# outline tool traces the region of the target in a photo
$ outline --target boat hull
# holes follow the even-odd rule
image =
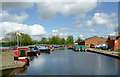
[[[25,57],[14,57],[14,60],[19,61],[25,62],[25,64],[29,64],[29,59],[26,55]]]
[[[37,53],[35,52],[27,52],[27,55],[30,56],[37,56]]]
[[[74,48],[68,47],[68,49],[72,49]]]
[[[40,52],[48,53],[52,53],[52,50],[50,49],[40,49]]]

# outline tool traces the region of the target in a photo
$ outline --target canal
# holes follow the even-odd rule
[[[120,70],[120,67],[117,65],[120,64],[120,60],[115,58],[98,54],[89,52],[74,52],[76,51],[66,49],[62,50],[57,49],[55,50],[54,50],[52,54],[48,54],[42,53],[37,57],[32,57],[31,56],[29,65],[22,67],[24,68],[19,68],[13,69],[2,71],[2,74],[5,75],[118,75],[118,71]]]

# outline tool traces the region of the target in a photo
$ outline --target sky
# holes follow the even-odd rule
[[[114,30],[118,25],[118,2],[97,2],[96,0],[92,0],[92,2],[89,1],[91,0],[84,0],[87,2],[82,2],[79,0],[70,0],[72,1],[64,0],[59,0],[60,2],[55,1],[55,2],[44,1],[40,2],[25,2],[25,0],[22,2],[17,2],[13,1],[9,2],[5,1],[7,2],[2,2],[0,4],[2,4],[2,9],[0,9],[0,26],[1,30],[0,39],[2,39],[6,33],[18,31],[23,33],[28,34],[32,37],[33,40],[40,40],[42,36],[43,37],[47,37],[46,38],[58,35],[59,37],[64,38],[62,37],[67,38],[67,36],[71,35],[76,39],[79,37],[83,39],[94,36],[105,37],[107,38],[109,34],[110,35],[116,35],[115,31]]]

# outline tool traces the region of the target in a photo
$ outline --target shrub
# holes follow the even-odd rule
[[[115,52],[120,52],[120,49],[116,49]]]

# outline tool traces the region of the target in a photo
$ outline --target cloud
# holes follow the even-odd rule
[[[90,29],[89,32],[92,33],[97,32],[93,29]]]
[[[83,13],[75,15],[72,17],[75,19],[85,18],[86,16],[86,14],[81,14]]]
[[[74,0],[2,0],[2,2],[74,2]],[[79,2],[96,2],[96,0],[88,0],[90,1],[86,0],[76,0]]]
[[[77,36],[74,36],[74,41],[77,41],[78,38],[84,39],[84,35],[81,34]]]
[[[61,30],[59,31],[71,31],[72,29],[71,28],[64,27],[59,29]]]
[[[110,24],[113,22],[112,18],[113,18],[117,15],[114,13],[109,14],[111,15],[104,13],[94,13],[94,15],[90,20],[84,21],[77,21],[73,23],[73,26],[76,27],[88,27],[95,26],[99,26],[103,25],[106,26],[107,29],[108,25],[110,25],[109,29],[110,27],[114,27]]]
[[[10,0],[9,1],[5,0],[7,1],[2,2],[2,10],[19,10],[17,9],[22,10],[23,10],[27,8],[30,8],[34,6],[34,2],[25,2],[26,1],[24,0],[24,2],[21,1],[22,2],[17,1],[19,2],[15,1],[11,2]]]
[[[77,21],[73,23],[73,26],[76,27],[89,27],[93,26],[93,22],[90,20],[86,21]]]
[[[112,17],[105,13],[95,13],[93,19],[92,17],[93,23],[93,24],[97,25],[101,25],[111,23],[111,19],[109,18]]]
[[[114,32],[107,35],[116,36],[118,35],[118,32]]]
[[[52,35],[55,36],[59,34],[59,31],[57,30],[52,30]]]
[[[74,0],[71,1],[73,2],[69,2],[69,0],[65,0],[67,2],[63,2],[65,1],[63,0],[60,1],[62,2],[57,1],[59,2],[55,1],[57,2],[51,2],[37,3],[38,7],[38,10],[40,14],[40,18],[46,20],[47,20],[51,19],[55,17],[57,13],[59,13],[65,16],[74,15],[80,15],[80,17],[85,17],[81,14],[86,13],[94,9],[97,5],[96,0],[93,1],[95,2],[89,2],[89,0],[87,0],[84,2],[80,2],[77,0],[72,1]]]
[[[85,13],[86,13],[94,9],[97,5],[97,0],[83,0],[85,1],[79,0],[18,0],[20,1],[12,0],[5,0],[3,1],[2,2],[2,10],[23,10],[27,8],[33,7],[35,3],[36,5],[37,3],[37,7],[39,14],[40,12],[40,18],[46,20],[47,20],[51,19],[55,17],[57,13],[59,13],[65,16],[73,15],[73,17],[78,18],[76,17],[81,17],[83,18]]]
[[[81,34],[78,36],[81,38],[84,36]]]
[[[20,15],[14,14],[15,15],[11,14],[10,14],[6,11],[4,11],[0,13],[0,18],[2,18],[3,23],[4,21],[15,22],[22,22],[26,19],[27,19],[29,15],[25,13],[21,13]]]
[[[48,32],[46,32],[44,27],[38,24],[30,25],[22,24],[10,22],[4,22],[0,23],[1,26],[0,27],[1,28],[0,31],[0,33],[1,31],[4,36],[6,33],[18,31],[26,34],[33,35],[43,35],[47,33]]]
[[[118,27],[118,25],[114,24],[106,24],[106,26],[105,27],[109,29],[115,29],[113,28]]]
[[[58,33],[60,31],[56,30],[52,30],[53,33]]]
[[[68,35],[68,33],[60,33],[59,36],[62,37],[67,37]]]
[[[52,36],[55,36],[66,37],[68,36],[68,33],[63,33],[58,30],[52,30]]]

